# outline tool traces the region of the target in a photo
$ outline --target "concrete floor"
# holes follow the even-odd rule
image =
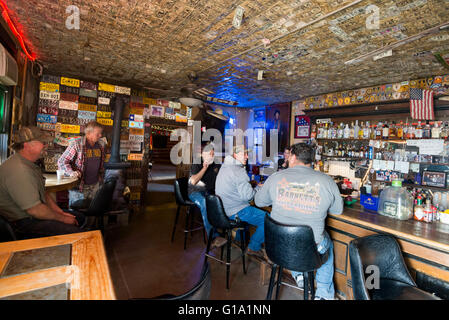
[[[143,213],[138,214],[131,218],[128,226],[119,226],[107,229],[105,233],[105,244],[111,275],[115,289],[117,299],[142,298],[148,298],[168,293],[177,295],[188,291],[198,280],[204,259],[205,245],[203,239],[202,231],[196,231],[188,238],[187,249],[183,249],[184,234],[183,230],[184,216],[180,216],[174,242],[170,241],[176,210],[173,191],[168,188],[174,181],[158,181],[158,184],[167,184],[161,188],[155,185],[148,194],[147,201],[148,205]],[[210,259],[212,283],[210,299],[217,300],[227,299],[240,300],[264,300],[269,286],[261,285],[259,277],[260,271],[258,262],[247,258],[247,275],[243,274],[241,258],[231,265],[230,280],[230,289],[226,290],[226,266]],[[280,299],[302,299],[302,291],[286,286],[281,286]],[[238,254],[239,249],[233,249],[234,253]]]

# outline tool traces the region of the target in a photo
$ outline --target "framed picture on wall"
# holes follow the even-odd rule
[[[254,112],[254,122],[265,122],[265,108],[261,109],[255,109]]]
[[[311,126],[311,122],[309,117],[307,116],[297,115],[299,116],[295,116],[295,139],[301,139],[310,138]]]
[[[151,105],[151,107],[150,116],[155,117],[164,117],[164,113],[165,109],[163,106],[153,105]]]

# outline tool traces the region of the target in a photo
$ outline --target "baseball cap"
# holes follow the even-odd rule
[[[53,138],[50,134],[43,130],[37,127],[33,126],[29,126],[27,127],[23,127],[18,130],[14,135],[13,140],[13,144],[17,144],[26,142],[35,141],[39,141],[43,143],[47,143],[52,142]]]

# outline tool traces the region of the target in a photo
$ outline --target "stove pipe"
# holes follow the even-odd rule
[[[120,133],[122,117],[123,110],[126,104],[125,97],[121,95],[118,95],[111,99],[111,104],[114,108],[113,131],[112,139],[111,144],[111,154],[110,158],[108,162],[104,164],[105,169],[122,169],[127,168],[131,166],[131,162],[120,162]]]

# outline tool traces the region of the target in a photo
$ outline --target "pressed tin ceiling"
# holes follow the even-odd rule
[[[314,95],[449,73],[434,57],[433,53],[449,50],[449,29],[445,29],[393,49],[393,56],[374,61],[372,57],[349,66],[346,62],[420,33],[430,28],[449,22],[449,0],[401,0],[367,1],[287,0],[283,1],[191,0],[172,1],[120,0],[6,0],[11,16],[26,37],[28,46],[43,64],[47,73],[130,86],[177,90],[190,82],[186,74],[194,70],[199,77],[197,84],[215,92],[212,96],[238,102],[238,106],[251,107],[295,100]],[[80,30],[66,29],[66,9],[70,4],[80,8]],[[244,17],[239,29],[233,28],[232,23],[237,6],[244,8]],[[372,30],[372,24],[373,12],[365,9],[374,4],[379,10],[379,27]],[[174,96],[177,93],[154,91],[154,95]],[[258,70],[265,70],[264,80],[257,81]],[[261,39],[270,39],[272,44],[264,45]]]

